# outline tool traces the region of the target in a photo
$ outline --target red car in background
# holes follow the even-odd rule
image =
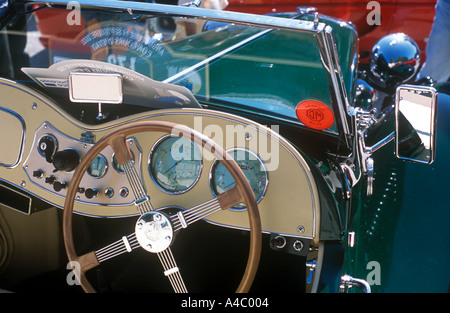
[[[367,64],[369,54],[373,46],[379,39],[388,34],[392,33],[401,32],[406,34],[413,38],[418,45],[422,53],[422,62],[425,58],[425,49],[427,40],[432,26],[435,13],[435,7],[437,0],[390,0],[368,1],[342,0],[228,0],[229,4],[226,10],[240,12],[259,14],[290,12],[296,11],[296,7],[315,7],[320,14],[336,17],[347,21],[351,21],[356,27],[358,31],[360,39],[360,61]],[[379,23],[374,23],[373,14],[379,9],[381,18]],[[378,8],[375,6],[379,4]]]
[[[425,61],[425,49],[427,40],[431,30],[435,14],[435,7],[437,0],[389,0],[369,1],[347,0],[228,0],[229,4],[224,10],[231,11],[258,14],[263,14],[287,12],[296,12],[298,7],[314,7],[321,14],[339,18],[345,21],[350,21],[356,26],[359,36],[360,63],[368,63],[370,50],[379,39],[389,34],[400,32],[407,34],[417,43],[421,51],[421,62]],[[56,32],[59,39],[70,38],[84,26],[84,20],[79,27],[65,23],[66,13],[62,10],[61,15],[55,14],[49,16],[45,13],[39,12],[35,13],[39,21],[38,26],[42,34],[47,34],[49,38],[54,38]],[[53,49],[65,51],[64,40],[48,43],[46,38],[40,38],[44,45],[52,44]],[[378,23],[374,18],[377,9],[381,16]],[[83,44],[79,48],[83,51]]]

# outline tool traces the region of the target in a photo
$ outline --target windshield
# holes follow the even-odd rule
[[[134,71],[154,80],[183,86],[190,90],[203,106],[219,106],[277,118],[311,128],[337,133],[329,85],[315,36],[309,33],[217,22],[183,17],[178,15],[123,12],[119,10],[96,10],[74,6],[56,8],[36,5],[28,8],[28,13],[21,15],[0,33],[1,77],[32,82],[44,88],[66,88],[67,84],[52,76],[56,70],[48,72],[44,78],[36,76],[34,69],[46,69],[67,60],[95,60],[115,65]],[[316,108],[302,114],[300,108]],[[94,67],[87,70],[85,66],[81,71],[95,71]]]

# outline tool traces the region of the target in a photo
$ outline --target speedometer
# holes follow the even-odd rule
[[[241,148],[234,148],[227,151],[242,170],[250,184],[255,196],[257,202],[260,202],[266,192],[268,184],[268,176],[265,164],[257,155],[257,154],[247,149]],[[223,193],[225,191],[230,189],[235,186],[235,181],[231,175],[222,163],[216,160],[213,165],[211,170],[210,181],[212,191],[215,195]],[[234,207],[234,209],[240,210],[245,209],[245,205],[241,204]]]
[[[168,193],[182,193],[192,188],[199,179],[202,167],[202,158],[200,149],[196,144],[185,138],[179,137],[165,136],[154,145],[149,157],[149,171],[152,178],[159,188]]]

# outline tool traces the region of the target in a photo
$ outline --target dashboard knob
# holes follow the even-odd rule
[[[61,191],[61,190],[66,188],[67,187],[67,183],[65,182],[61,182],[57,181],[53,183],[53,189],[57,192]]]
[[[87,188],[85,191],[85,194],[86,198],[91,199],[94,197],[96,197],[98,194],[98,189]]]
[[[271,244],[273,248],[278,248],[280,249],[285,247],[286,243],[286,239],[282,236],[277,236],[271,240]]]
[[[53,161],[52,162],[55,168],[55,171],[70,171],[74,169],[79,163],[79,157],[78,152],[72,149],[64,149],[66,150],[56,152],[53,157]]]
[[[51,175],[51,176],[45,178],[45,183],[52,184],[54,183],[56,179],[55,176]]]
[[[43,170],[42,169],[38,169],[38,170],[33,171],[33,174],[32,172],[33,177],[40,178],[42,178],[44,174]]]

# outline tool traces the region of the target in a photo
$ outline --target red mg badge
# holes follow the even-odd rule
[[[296,110],[296,114],[299,120],[306,126],[314,129],[321,130],[326,129],[332,126],[334,122],[334,116],[332,110],[325,104],[319,101],[313,100],[305,100],[297,105]]]

